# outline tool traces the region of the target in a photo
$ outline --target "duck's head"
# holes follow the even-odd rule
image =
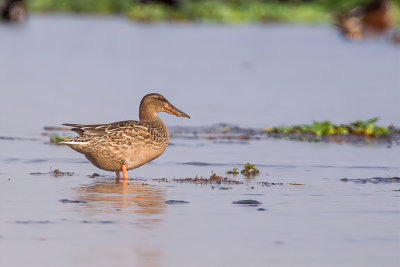
[[[139,111],[139,117],[141,121],[146,120],[152,120],[157,117],[157,113],[161,112],[165,112],[179,117],[183,117],[190,118],[188,115],[176,108],[163,96],[155,93],[151,93],[143,97],[140,104]]]
[[[335,18],[335,25],[340,29],[342,33],[345,38],[351,41],[358,41],[362,39],[363,39],[363,32],[362,17],[360,16],[354,16],[346,14],[337,14]]]

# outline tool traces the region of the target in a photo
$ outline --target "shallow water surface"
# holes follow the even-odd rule
[[[0,139],[0,266],[108,266],[394,266],[400,265],[400,227],[399,183],[359,183],[339,181],[344,178],[400,177],[399,145],[314,143],[270,139],[225,141],[174,136],[169,147],[161,157],[129,173],[131,179],[124,185],[109,173],[96,169],[81,155],[67,147],[49,144],[48,136],[43,136],[43,127],[68,122],[94,123],[136,118],[137,106],[142,96],[150,90],[160,90],[178,107],[192,116],[191,121],[162,115],[168,125],[194,126],[223,122],[260,128],[289,122],[308,123],[314,119],[330,119],[339,123],[380,115],[383,123],[398,123],[399,77],[396,73],[400,50],[380,42],[352,44],[343,41],[329,27],[302,27],[286,25],[232,27],[209,25],[138,25],[119,18],[95,18],[64,16],[33,16],[26,25],[14,27],[0,25],[1,42],[0,89],[0,136],[14,137]],[[172,178],[210,177],[212,173],[238,180],[241,184],[195,184],[174,182]],[[242,167],[245,162],[255,163],[261,174],[253,178],[225,175],[225,171]],[[232,204],[240,200],[254,200],[262,203],[257,206]],[[49,172],[57,168],[74,175],[53,177]],[[89,178],[95,171],[101,176]],[[167,183],[156,178],[167,178]],[[277,183],[269,186],[262,182]]]
[[[252,141],[245,144],[218,144],[208,141],[179,141],[184,144],[170,146],[162,157],[130,173],[131,180],[124,186],[109,174],[97,170],[82,157],[66,147],[46,144],[42,141],[2,141],[2,147],[11,152],[8,159],[2,152],[0,181],[1,185],[0,203],[1,225],[0,249],[4,252],[0,264],[6,266],[85,266],[93,264],[100,266],[225,266],[263,266],[267,263],[279,266],[321,266],[328,262],[330,266],[396,266],[399,260],[399,192],[400,184],[361,184],[339,181],[344,177],[379,177],[399,176],[398,147],[359,147],[350,145],[320,144],[268,140]],[[254,178],[246,178],[240,175],[228,177],[244,182],[238,185],[201,185],[172,182],[173,177],[209,177],[212,171],[220,175],[248,160],[257,165],[261,174]],[[29,175],[30,172],[47,172],[56,167],[63,171],[74,171],[74,176]],[[234,205],[233,201],[254,199],[262,203],[259,207]],[[166,204],[167,200],[182,200],[189,203]],[[98,172],[107,177],[88,178],[94,172]],[[282,183],[282,185],[263,186],[261,182]],[[17,151],[21,152],[23,147],[28,151],[23,157],[18,157]],[[160,182],[152,179],[166,177],[170,182]],[[82,203],[63,203],[62,198]],[[18,256],[24,250],[24,257]],[[304,185],[289,185],[295,183]]]

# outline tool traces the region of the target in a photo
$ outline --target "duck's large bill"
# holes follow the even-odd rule
[[[168,105],[164,107],[164,112],[180,117],[183,117],[190,118],[190,116],[176,108],[171,104],[168,104]]]

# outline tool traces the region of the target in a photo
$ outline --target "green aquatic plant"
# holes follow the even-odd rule
[[[259,170],[256,167],[256,166],[249,163],[247,163],[244,165],[244,169],[241,170],[241,174],[242,174],[248,177],[253,176],[255,176],[259,174]]]
[[[50,139],[51,143],[58,143],[62,142],[69,141],[73,138],[69,137],[65,137],[55,136],[51,136]]]
[[[268,134],[309,134],[319,136],[344,135],[342,136],[350,135],[357,136],[380,137],[389,135],[391,132],[391,127],[382,127],[375,124],[379,119],[378,117],[367,120],[363,121],[359,120],[348,124],[342,124],[338,125],[334,124],[329,121],[314,121],[312,125],[296,125],[288,127],[281,127],[265,128],[265,132]]]
[[[237,168],[234,168],[231,170],[226,171],[226,174],[231,174],[236,175],[240,173],[238,172]]]

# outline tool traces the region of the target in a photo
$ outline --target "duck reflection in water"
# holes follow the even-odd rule
[[[138,263],[131,266],[155,267],[162,266],[164,255],[164,249],[159,245],[154,243],[148,235],[148,230],[154,231],[162,222],[167,209],[165,202],[166,196],[165,190],[157,186],[145,184],[141,181],[136,179],[122,180],[111,178],[101,178],[97,177],[91,184],[80,187],[76,189],[78,199],[88,202],[78,206],[79,212],[84,213],[92,220],[99,221],[99,219],[106,221],[115,221],[119,224],[123,224],[120,229],[128,232],[125,234],[132,238],[125,247],[129,249],[131,253],[131,261]],[[115,228],[114,223],[107,227]]]
[[[78,188],[77,191],[80,200],[88,201],[88,203],[82,206],[85,212],[92,214],[97,214],[102,213],[113,214],[117,213],[124,214],[137,214],[144,215],[137,218],[140,226],[151,227],[156,223],[161,222],[161,216],[156,216],[166,213],[165,196],[165,190],[157,186],[145,184],[140,181],[126,180],[121,181],[112,179],[97,179],[91,184]]]

